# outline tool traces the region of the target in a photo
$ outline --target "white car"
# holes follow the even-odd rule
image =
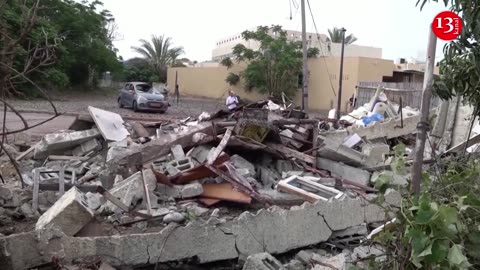
[[[166,112],[170,105],[167,99],[167,93],[163,92],[163,93],[153,87],[151,84],[143,82],[128,82],[120,91],[119,96],[117,100],[120,108],[127,107],[132,108],[135,112],[140,111],[153,111],[162,113]]]

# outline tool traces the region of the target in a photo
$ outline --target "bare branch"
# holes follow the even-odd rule
[[[14,167],[18,175],[21,182],[21,187],[24,188],[24,183],[22,175],[20,171],[19,166],[17,162],[12,156],[4,147],[3,143],[1,144],[0,145],[1,149],[7,156]]]
[[[4,103],[5,108],[7,108],[7,107],[14,113],[18,116],[23,123],[24,124],[24,128],[28,128],[28,124],[24,117],[21,114],[21,113],[16,110],[13,106],[8,103],[3,99],[0,99],[0,102]]]

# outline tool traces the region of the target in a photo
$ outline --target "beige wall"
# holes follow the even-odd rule
[[[228,94],[228,90],[231,89],[235,91],[242,99],[246,99],[254,101],[257,100],[264,99],[265,97],[253,91],[251,92],[246,92],[240,83],[236,86],[230,86],[225,80],[230,72],[239,73],[237,72],[243,68],[241,66],[237,66],[228,71],[224,66],[217,67],[170,68],[168,70],[167,80],[168,84],[173,86],[175,83],[175,73],[178,72],[178,81],[180,93],[182,95],[218,99],[224,99]]]
[[[168,70],[168,84],[173,85],[175,81],[175,72],[178,71],[179,85],[181,95],[197,96],[217,99],[226,97],[229,86],[225,79],[230,71],[223,67],[216,67],[214,68],[173,68]],[[338,93],[340,59],[337,57],[328,57],[322,58],[310,59],[308,64],[310,72],[309,87],[309,107],[313,110],[323,111],[336,107],[337,97],[333,92]],[[345,104],[348,100],[355,92],[356,85],[361,81],[382,81],[383,76],[392,76],[394,66],[393,61],[389,60],[357,57],[346,57],[344,63],[342,101],[342,110],[345,110]],[[247,93],[243,90],[243,85],[239,84],[233,88],[242,99],[257,100],[263,99],[266,97],[255,92]],[[300,90],[294,100],[297,106],[301,105],[301,95]],[[235,66],[231,71],[238,73],[242,68],[242,66]]]

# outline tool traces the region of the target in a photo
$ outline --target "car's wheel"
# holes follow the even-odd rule
[[[123,108],[124,107],[122,103],[121,102],[121,98],[119,97],[117,101],[119,106],[119,108]]]
[[[132,107],[134,112],[138,112],[137,102],[135,101],[133,101]]]

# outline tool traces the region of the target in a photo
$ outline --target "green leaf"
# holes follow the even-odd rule
[[[468,260],[464,255],[462,251],[462,246],[455,244],[449,249],[448,256],[448,260],[451,265],[454,265],[459,266],[465,263],[466,261],[468,264]]]
[[[413,251],[416,255],[417,254],[421,253],[425,248],[426,247],[428,242],[428,238],[425,232],[421,231],[417,229],[412,229],[408,231],[407,236],[412,246]]]
[[[442,262],[447,256],[448,252],[448,248],[449,242],[445,240],[434,240],[433,244],[432,245],[431,254],[425,258],[425,261],[429,263],[436,264]]]
[[[435,212],[430,209],[426,210],[425,209],[422,209],[418,210],[415,216],[415,222],[422,225],[427,224],[434,218],[436,212]]]
[[[419,257],[424,257],[432,254],[432,244],[428,245],[418,256]]]
[[[455,208],[444,206],[440,206],[439,211],[440,219],[447,225],[453,224],[457,222],[457,211]]]

